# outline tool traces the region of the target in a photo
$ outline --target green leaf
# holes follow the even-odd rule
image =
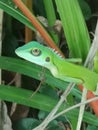
[[[84,62],[85,60],[87,55],[90,47],[90,40],[86,25],[79,5],[77,0],[55,0],[57,7],[57,9],[59,13],[62,23],[64,31],[68,46],[70,51],[71,57],[78,57],[83,59]]]
[[[85,19],[88,20],[90,19],[92,15],[91,16],[91,11],[90,7],[86,1],[84,0],[78,0],[79,2],[79,4],[80,6]]]
[[[94,126],[91,126],[89,125],[86,130],[98,130],[98,127]]]
[[[36,93],[38,94],[35,94],[32,98],[31,96],[33,92],[29,90],[18,88],[17,88],[13,86],[13,87],[5,85],[0,85],[0,99],[2,99],[8,101],[15,102],[19,104],[21,104],[35,108],[36,108],[46,111],[50,111],[57,102],[57,100],[52,100],[54,99],[47,96],[40,94]],[[50,101],[51,103],[51,104],[49,103]]]
[[[0,0],[0,8],[2,9],[7,13],[12,16],[16,19],[18,20],[29,27],[30,28],[35,31],[36,30],[32,25],[31,23],[23,14],[16,6],[12,1],[13,0]]]
[[[17,88],[14,86],[0,85],[0,99],[12,102],[17,102],[15,103],[21,104],[35,108],[37,108],[41,110],[48,111],[48,112],[57,104],[58,100],[55,100],[52,98],[51,97],[36,93],[31,99],[32,92],[33,93],[32,91],[20,88]],[[88,122],[86,123],[92,124],[96,126],[98,126],[98,118],[95,116],[89,113],[85,112],[84,115],[83,121]],[[78,109],[72,109],[74,110],[70,111],[64,115],[62,116],[64,116],[70,119],[71,118],[72,120],[72,117],[77,117],[78,115],[78,111],[79,113]],[[60,111],[65,109],[67,109],[65,108],[69,106],[65,106],[64,103],[60,108],[59,112]]]
[[[56,20],[56,16],[53,4],[53,1],[49,0],[43,0],[44,5],[47,18],[49,27],[53,27],[54,23],[55,25]],[[57,45],[58,43],[58,37],[56,33],[52,31],[49,31],[49,32],[51,36],[55,42]],[[51,6],[51,10],[50,8]]]

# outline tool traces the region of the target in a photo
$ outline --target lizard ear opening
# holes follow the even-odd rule
[[[46,57],[45,61],[48,62],[50,62],[50,57]]]
[[[41,54],[41,50],[37,48],[33,48],[31,51],[31,54],[35,56],[40,56]]]

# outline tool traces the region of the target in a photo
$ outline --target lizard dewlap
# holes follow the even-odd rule
[[[98,74],[92,71],[88,70],[88,69],[78,65],[73,64],[67,61],[63,58],[54,50],[48,47],[44,46],[39,43],[35,41],[32,41],[25,45],[16,49],[15,53],[20,57],[26,60],[36,64],[44,67],[50,70],[50,71],[53,75],[55,77],[68,82],[73,82],[77,84],[84,84],[82,85],[88,89],[88,90],[95,91],[97,86],[98,80]]]

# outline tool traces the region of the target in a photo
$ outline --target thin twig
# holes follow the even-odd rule
[[[31,98],[37,93],[41,86],[44,82],[46,80],[42,79],[39,84],[37,88],[32,94],[30,97]]]
[[[79,112],[77,125],[76,130],[80,130],[83,116],[84,114],[85,104],[84,104],[80,106],[80,108]],[[86,102],[87,89],[85,88],[83,88],[83,90],[81,102],[82,104],[85,100]]]
[[[93,65],[93,60],[96,53],[98,49],[98,42],[97,44],[98,40],[98,20],[97,23],[95,32],[95,36],[91,47],[85,62],[84,65],[84,66],[90,68],[88,69],[92,69]],[[81,105],[79,113],[78,121],[77,126],[77,130],[80,130],[82,122],[83,114],[84,114],[85,104],[83,105]],[[84,90],[82,94],[82,96],[81,103],[85,101],[86,100],[87,90],[85,87]]]
[[[31,98],[37,93],[43,83],[44,83],[45,79],[45,74],[44,76],[45,72],[45,69],[46,71],[45,67],[42,67],[42,70],[40,74],[38,75],[42,78],[39,79],[41,80],[37,88],[32,94],[30,97]]]
[[[69,112],[69,111],[81,106],[82,105],[87,104],[96,100],[98,100],[98,97],[94,97],[94,98],[86,100],[87,101],[81,102],[73,106],[68,108],[65,110],[60,112],[54,116],[51,120],[51,121],[64,114],[68,112]]]
[[[62,95],[58,103],[57,104],[49,114],[41,124],[37,127],[32,130],[44,130],[50,122],[52,118],[58,110],[62,104],[66,99],[66,98],[74,86],[75,84],[74,83],[70,83],[67,88]]]
[[[92,43],[92,45],[91,47],[88,55],[86,59],[84,66],[88,66],[93,63],[93,60],[96,53],[98,49],[98,20],[96,25],[95,36],[94,36],[94,39]],[[89,65],[88,64],[89,64]]]

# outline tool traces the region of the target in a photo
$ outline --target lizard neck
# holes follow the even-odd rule
[[[55,64],[51,63],[51,65],[50,63],[48,67],[48,65],[45,67],[49,69],[53,76],[57,78],[58,76],[58,70]]]

